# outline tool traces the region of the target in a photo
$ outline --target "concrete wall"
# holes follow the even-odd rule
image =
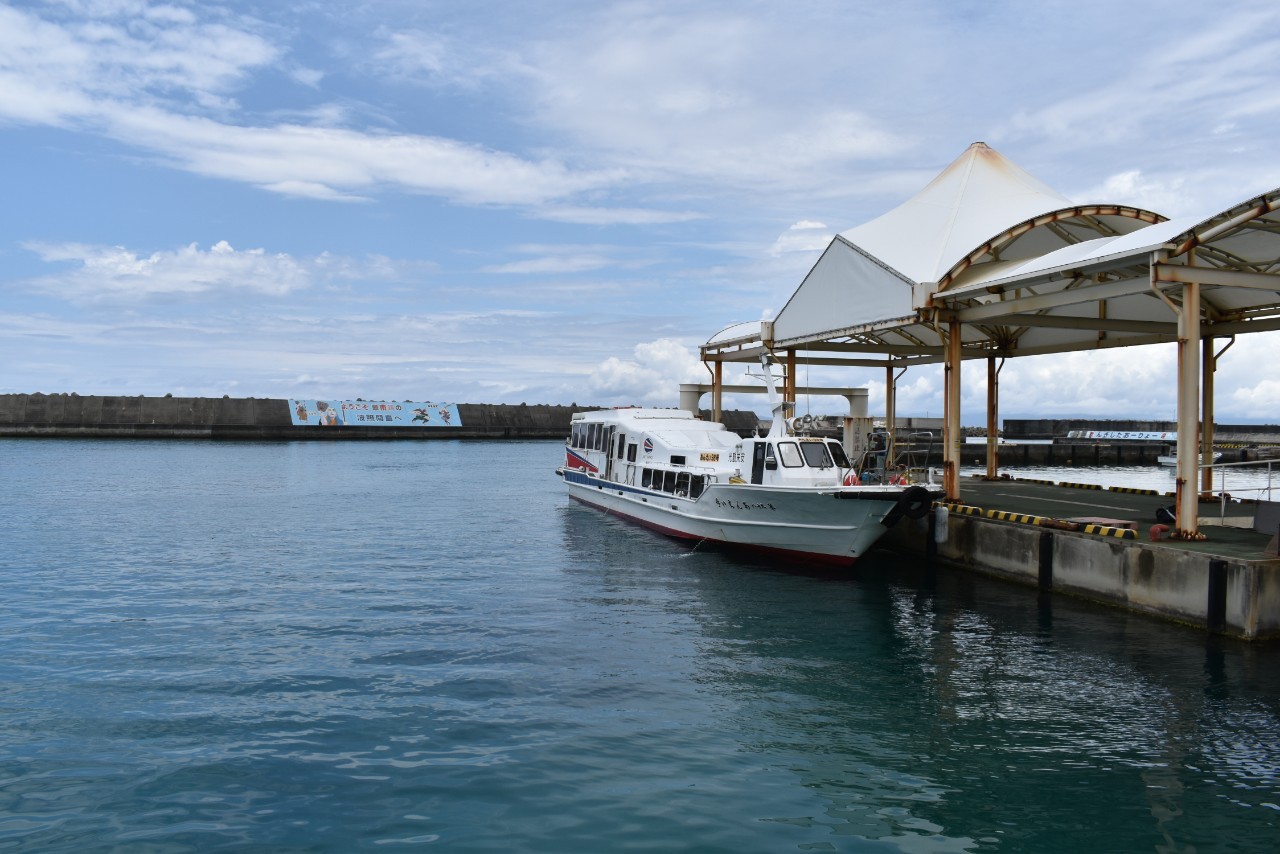
[[[76,395],[0,394],[0,436],[261,439],[317,439],[482,438],[561,439],[568,435],[572,413],[593,408],[589,406],[458,404],[460,427],[293,426],[286,399],[80,396]],[[753,412],[728,412],[724,419],[725,425],[746,435],[755,429],[758,420]]]
[[[904,520],[881,541],[888,548],[929,556],[945,564],[1176,621],[1246,639],[1280,638],[1280,560],[1250,561],[1220,558],[1139,541],[1117,539],[951,513],[946,517],[946,542],[936,543],[931,533],[938,519]]]
[[[0,435],[87,436],[147,436],[151,435],[208,436],[224,431],[233,436],[241,432],[261,434],[292,428],[286,401],[269,399],[146,397],[55,395],[10,395],[0,395]]]

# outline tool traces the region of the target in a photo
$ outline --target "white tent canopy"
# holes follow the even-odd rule
[[[1072,204],[1067,199],[1009,161],[985,144],[977,141],[920,192],[886,214],[842,233],[842,237],[915,282],[937,282],[951,267],[977,245],[1013,224]]]
[[[1212,388],[1212,349],[1201,363],[1201,342],[1248,332],[1280,329],[1280,188],[1214,214],[1171,221],[1154,212],[1117,204],[1074,204],[981,143],[974,143],[923,190],[883,216],[837,235],[773,321],[759,323],[758,338],[740,328],[731,337],[722,332],[701,348],[704,362],[750,361],[769,351],[794,370],[796,364],[883,366],[890,372],[910,365],[945,362],[947,370],[948,494],[957,497],[959,422],[959,362],[968,357],[989,359],[1179,341],[1179,431],[1184,437],[1197,434],[1199,382]],[[1195,534],[1195,493],[1190,487],[1179,495],[1179,531]],[[1193,482],[1196,448],[1180,449],[1179,484]],[[1203,401],[1206,446],[1212,438],[1212,394]]]

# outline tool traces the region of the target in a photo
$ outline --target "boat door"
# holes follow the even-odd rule
[[[603,428],[603,436],[600,444],[600,448],[603,452],[603,480],[612,480],[613,466],[613,454],[612,452],[615,427],[610,425]]]
[[[753,454],[751,480],[751,484],[762,484],[765,468],[766,455],[768,448],[768,442],[755,442],[753,445]]]

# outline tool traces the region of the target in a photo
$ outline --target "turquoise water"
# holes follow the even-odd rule
[[[839,576],[686,547],[568,501],[553,470],[562,455],[558,442],[221,443],[0,440],[0,596],[0,851],[756,851],[1273,851],[1280,841],[1280,645],[1243,645],[1148,619],[880,555]]]

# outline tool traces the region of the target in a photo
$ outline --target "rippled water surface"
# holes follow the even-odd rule
[[[879,554],[845,575],[827,575],[686,547],[569,502],[555,474],[558,442],[247,443],[0,441],[0,812],[0,851],[420,850],[483,851],[1271,851],[1280,847],[1280,648],[1211,639],[1199,632]]]

